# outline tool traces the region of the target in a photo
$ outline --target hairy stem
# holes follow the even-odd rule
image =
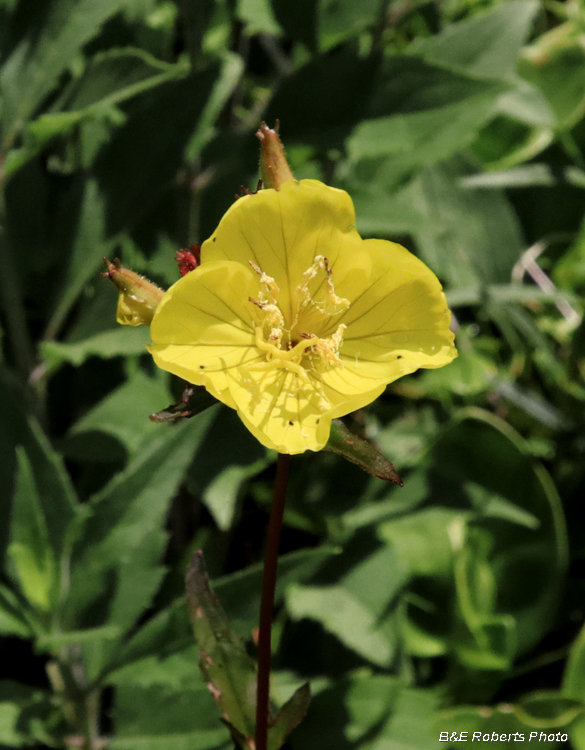
[[[267,750],[268,724],[270,714],[269,699],[269,687],[271,652],[271,633],[275,588],[277,575],[279,543],[285,505],[291,455],[279,454],[265,554],[258,640],[258,667],[256,721],[255,750]]]

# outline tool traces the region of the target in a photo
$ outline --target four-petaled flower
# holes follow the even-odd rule
[[[201,247],[201,265],[172,286],[158,305],[151,327],[151,352],[158,366],[205,388],[215,397],[237,411],[247,428],[266,446],[290,454],[322,449],[328,441],[331,420],[362,407],[380,396],[387,384],[420,368],[436,368],[448,364],[456,355],[446,300],[436,276],[418,259],[398,244],[381,240],[363,240],[356,230],[353,204],[347,193],[313,180],[283,182],[280,190],[268,189],[241,198],[226,212],[215,232]]]

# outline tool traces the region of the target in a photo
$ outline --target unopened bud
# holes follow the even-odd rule
[[[119,294],[117,310],[117,323],[134,326],[143,325],[150,325],[155,311],[163,296],[164,291],[144,277],[130,270],[123,267],[117,258],[113,263],[104,258],[107,270],[102,276],[109,278],[119,290]]]
[[[260,167],[262,182],[264,188],[273,188],[278,190],[283,183],[295,179],[291,171],[285,156],[283,147],[277,132],[278,126],[278,120],[275,129],[269,128],[263,121],[256,135],[261,142],[260,161]]]
[[[200,259],[201,255],[201,244],[192,244],[189,249],[181,249],[176,252],[175,256],[175,260],[178,264],[181,277],[182,277],[199,266],[201,261]]]

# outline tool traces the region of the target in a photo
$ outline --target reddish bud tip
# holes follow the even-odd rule
[[[178,264],[181,277],[182,277],[199,266],[201,261],[200,260],[201,244],[192,244],[189,249],[181,249],[176,252],[175,260]]]

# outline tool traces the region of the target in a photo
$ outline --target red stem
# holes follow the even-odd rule
[[[256,719],[255,750],[267,750],[268,724],[270,715],[269,696],[269,688],[271,653],[271,632],[275,590],[277,574],[279,544],[285,505],[290,463],[290,454],[279,454],[265,554],[260,614],[258,645],[258,669]]]

